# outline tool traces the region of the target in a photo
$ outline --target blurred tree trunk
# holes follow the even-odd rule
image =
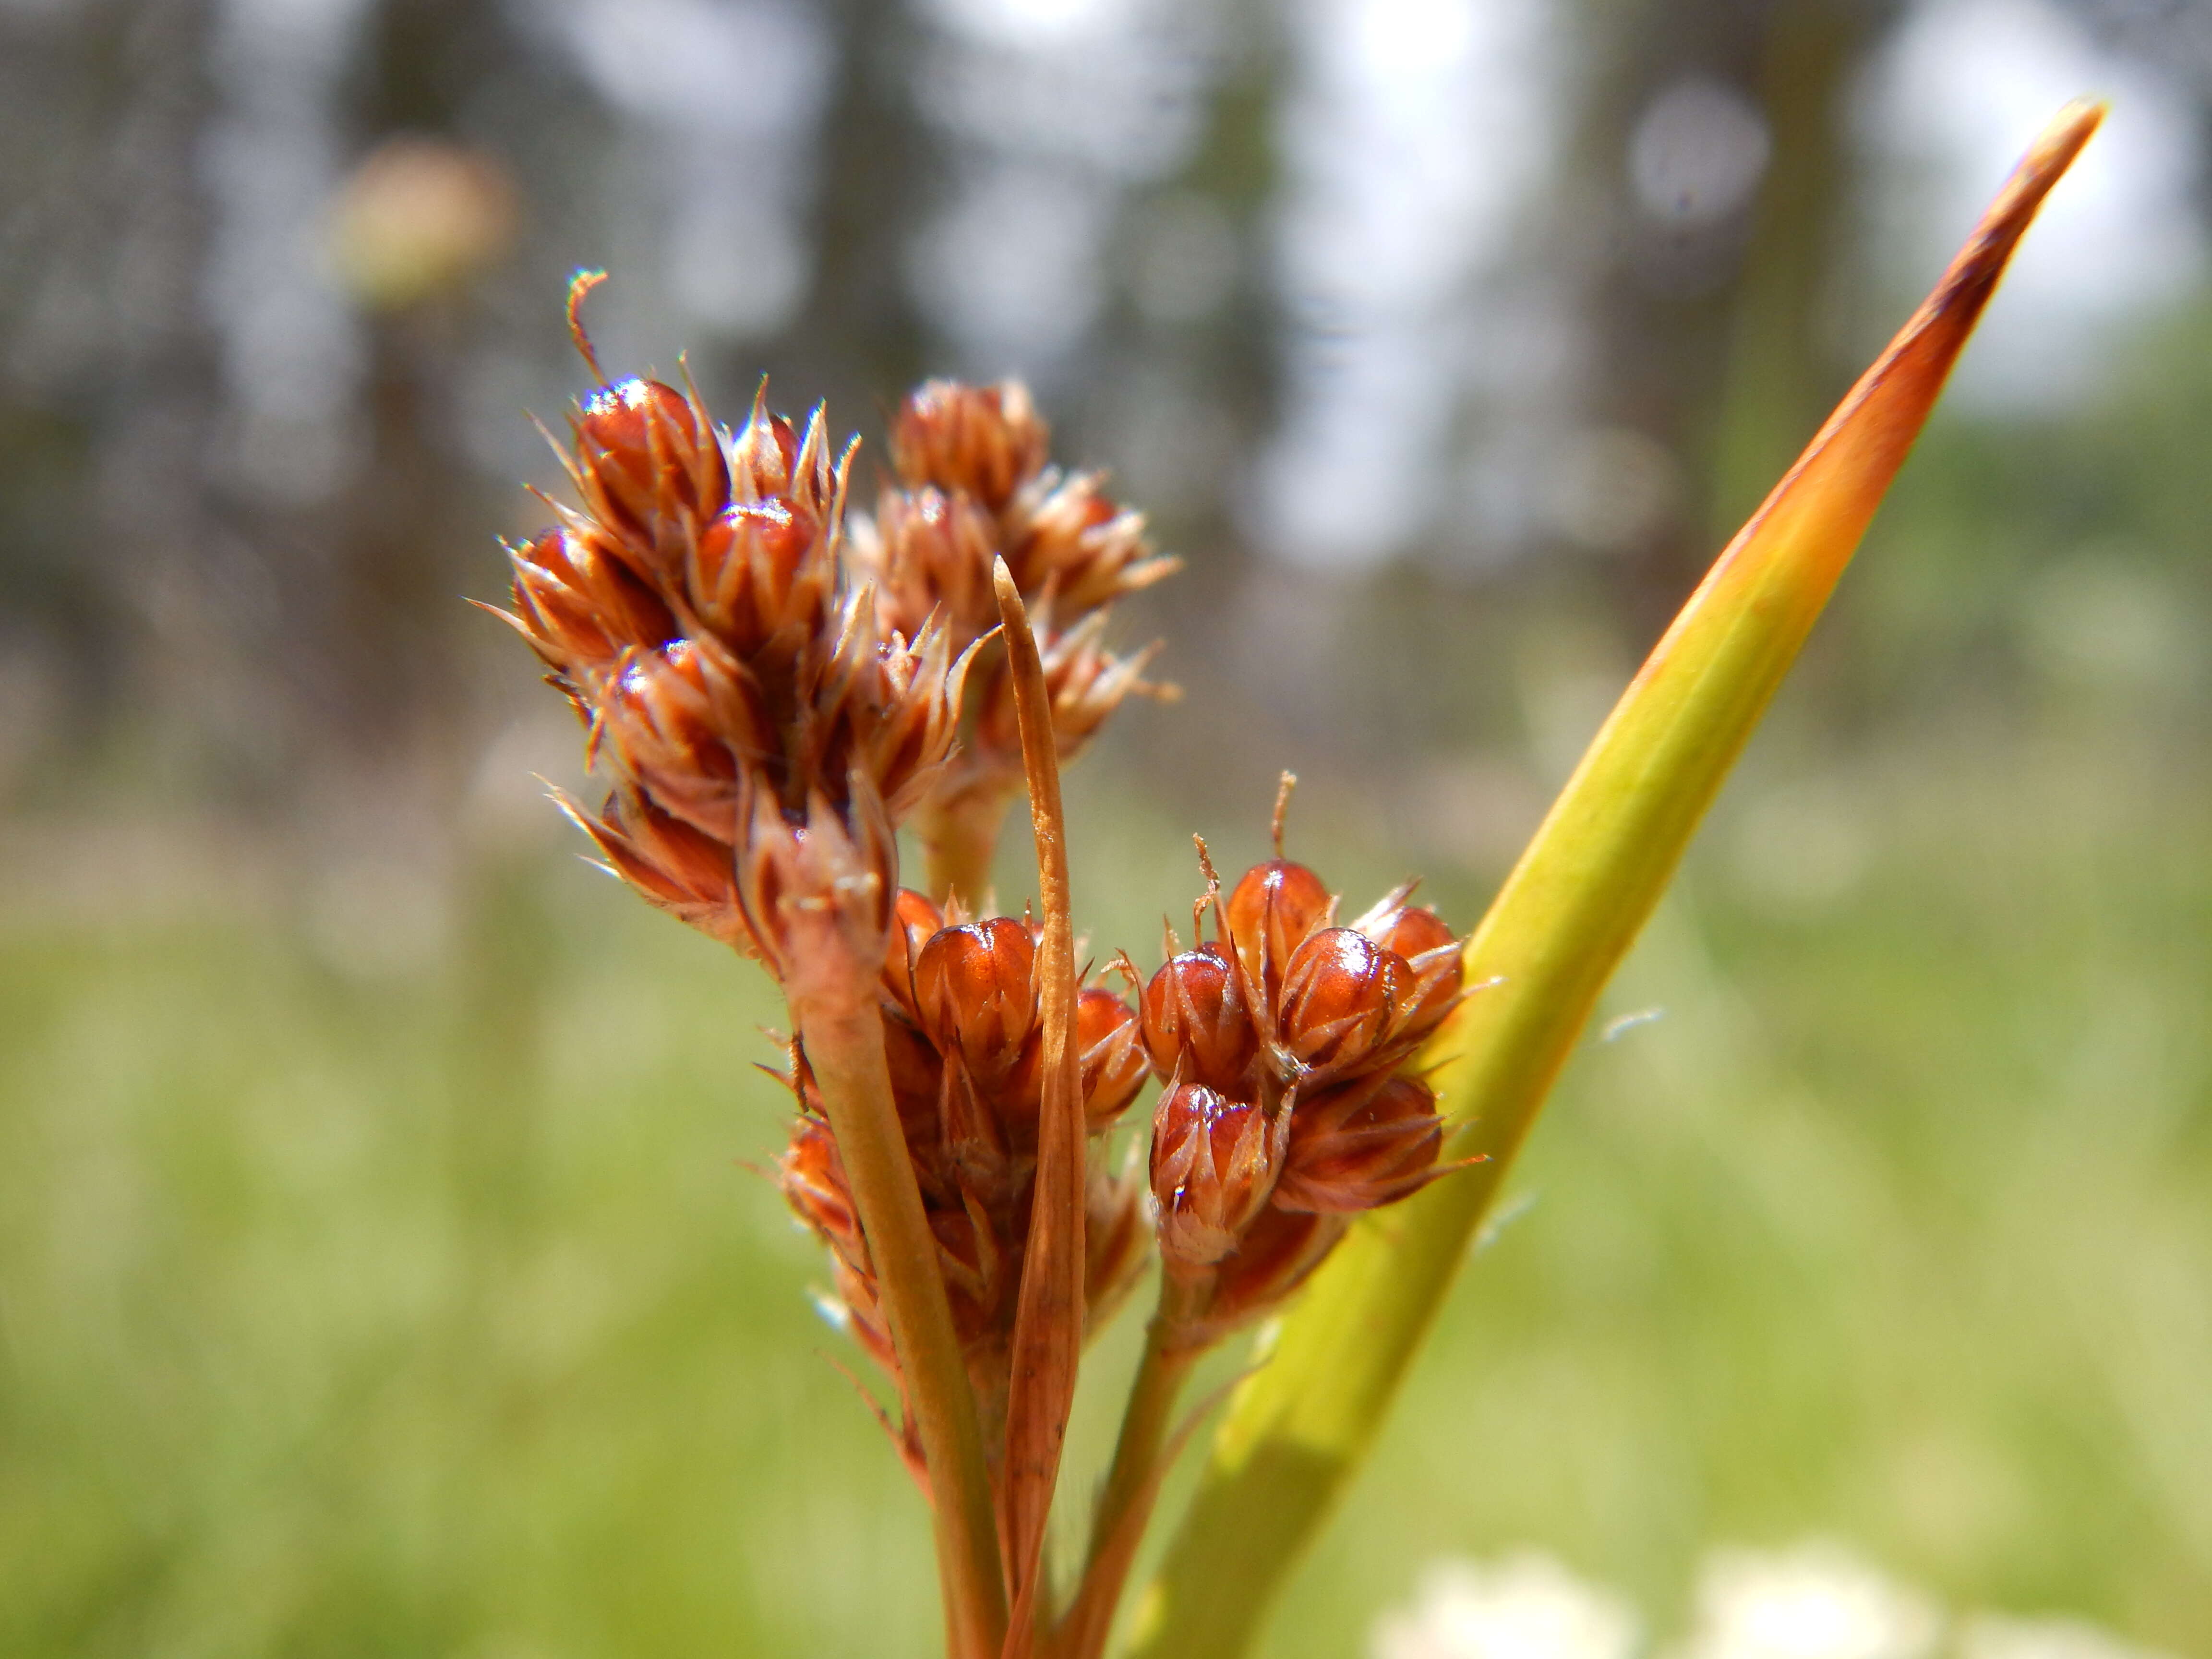
[[[494,591],[497,568],[491,533],[499,509],[471,471],[458,427],[462,377],[467,370],[469,293],[458,288],[389,307],[363,307],[368,356],[363,390],[364,461],[337,508],[326,612],[334,636],[325,642],[339,726],[368,750],[422,750],[421,759],[448,746],[466,701],[456,696],[463,652],[459,635],[475,620],[459,601],[463,592]],[[355,67],[351,115],[356,161],[397,134],[465,143],[470,101],[525,52],[496,0],[385,0],[374,15]]]
[[[1123,282],[1092,353],[1094,380],[1104,386],[1107,403],[1118,401],[1121,442],[1136,438],[1162,402],[1170,442],[1181,431],[1202,456],[1245,456],[1255,453],[1278,422],[1279,346],[1283,319],[1273,270],[1270,216],[1281,182],[1275,134],[1284,70],[1280,20],[1273,9],[1252,0],[1226,0],[1215,20],[1221,46],[1206,92],[1203,134],[1178,173],[1127,201],[1110,249]],[[1190,556],[1189,568],[1176,578],[1176,605],[1212,605],[1239,585],[1249,556],[1235,524],[1238,479],[1226,465],[1167,483],[1158,501],[1139,499],[1164,538]],[[1217,216],[1227,232],[1234,262],[1217,308],[1188,319],[1149,314],[1133,292],[1132,267],[1145,256],[1139,240],[1160,234],[1162,208]]]
[[[1588,281],[1589,356],[1580,408],[1584,420],[1653,439],[1675,459],[1685,486],[1675,512],[1629,556],[1626,605],[1638,633],[1649,635],[1671,615],[1725,537],[1808,437],[1850,372],[1825,349],[1820,314],[1850,192],[1842,94],[1898,10],[1895,0],[1673,0],[1596,9],[1596,46],[1579,111],[1571,165],[1591,182],[1571,195],[1596,210],[1602,225]],[[1745,97],[1764,118],[1771,148],[1764,173],[1747,204],[1716,219],[1669,223],[1638,202],[1628,165],[1640,123],[1668,90],[1695,80],[1716,84]]]
[[[1282,312],[1271,236],[1283,173],[1277,137],[1287,71],[1286,24],[1281,9],[1259,0],[1220,0],[1210,21],[1218,46],[1206,88],[1203,130],[1188,159],[1174,175],[1127,199],[1109,249],[1119,285],[1091,350],[1086,447],[1066,452],[1072,461],[1113,458],[1120,492],[1150,516],[1157,540],[1186,563],[1164,586],[1127,602],[1115,632],[1124,645],[1165,635],[1158,675],[1188,694],[1184,706],[1131,705],[1117,718],[1111,741],[1145,756],[1144,770],[1186,814],[1210,811],[1224,798],[1243,805],[1267,796],[1283,754],[1265,739],[1225,745],[1224,731],[1255,735],[1279,723],[1237,656],[1257,582],[1280,586],[1280,568],[1252,552],[1237,522],[1246,466],[1279,423]],[[1188,316],[1165,314],[1146,301],[1140,273],[1160,237],[1192,234],[1193,222],[1218,225],[1232,262],[1215,306]]]
[[[209,682],[227,676],[218,513],[205,476],[205,444],[221,401],[216,355],[200,295],[209,223],[198,162],[212,96],[206,69],[214,9],[209,0],[147,0],[142,5],[22,9],[0,21],[0,137],[15,137],[0,195],[7,230],[0,262],[0,313],[8,369],[0,415],[0,597],[12,643],[55,666],[56,714],[82,739],[102,707],[204,708]]]
[[[906,276],[913,236],[941,187],[938,143],[915,107],[909,74],[918,41],[918,25],[904,0],[839,0],[834,7],[840,40],[838,65],[820,137],[811,233],[814,268],[806,305],[769,354],[768,369],[789,398],[829,402],[835,434],[865,424],[873,434],[881,416],[927,368],[927,338]],[[860,501],[872,501],[874,472],[866,468],[855,482]]]
[[[1756,91],[1773,137],[1773,158],[1759,191],[1748,249],[1735,284],[1709,473],[1706,539],[1716,549],[1758,505],[1846,388],[1859,366],[1841,361],[1829,337],[1824,311],[1852,210],[1852,185],[1844,102],[1852,80],[1899,9],[1889,0],[1822,0],[1773,8],[1761,43]]]

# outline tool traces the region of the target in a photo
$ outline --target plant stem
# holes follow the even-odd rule
[[[1101,1498],[1092,1534],[1091,1553],[1095,1559],[1103,1541],[1143,1501],[1165,1444],[1180,1391],[1200,1352],[1180,1334],[1180,1321],[1171,1321],[1163,1308],[1149,1325],[1146,1349],[1127,1404],[1106,1486]]]
[[[1162,1478],[1176,1400],[1203,1347],[1190,1340],[1188,1323],[1207,1296],[1209,1274],[1199,1279],[1164,1275],[1140,1364],[1127,1399],[1109,1473],[1092,1522],[1087,1557],[1079,1594],[1064,1623],[1056,1652],[1060,1659],[1093,1659],[1103,1649],[1121,1590]]]
[[[917,830],[925,854],[926,876],[931,895],[941,903],[956,898],[972,913],[979,915],[992,886],[993,860],[1000,830],[1020,780],[993,774],[960,778],[946,793],[932,799],[918,816]]]
[[[1084,1321],[1085,1128],[1077,1028],[1078,994],[1066,833],[1048,684],[1021,597],[1003,559],[994,569],[1032,814],[1043,927],[1036,958],[1042,1081],[1033,1200],[1012,1335],[1002,1488],[1014,1634],[1008,1659],[1028,1659],[1043,1596],[1038,1570],[1080,1362]]]
[[[792,1014],[848,1175],[927,1471],[936,1543],[945,1594],[949,1655],[954,1659],[996,1659],[1004,1639],[1007,1615],[993,1499],[975,1405],[952,1321],[934,1237],[929,1227],[893,1100],[877,996],[878,964],[861,958],[835,920],[824,915],[789,957],[793,965],[786,986]]]

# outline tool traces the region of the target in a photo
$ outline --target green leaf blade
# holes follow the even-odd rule
[[[2035,210],[2102,119],[2101,105],[2071,104],[2045,130],[1936,287],[1721,556],[1624,694],[1466,948],[1467,980],[1474,991],[1432,1042],[1427,1059],[1453,1133],[1446,1156],[1484,1160],[1395,1207],[1364,1217],[1286,1317],[1270,1358],[1233,1396],[1190,1510],[1135,1612],[1137,1659],[1236,1659],[1250,1647],[1280,1583],[1363,1458],[1519,1147],[1612,972],[1656,903],[1691,837],[1826,604]]]

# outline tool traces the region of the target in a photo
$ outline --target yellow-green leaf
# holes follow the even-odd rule
[[[1361,1222],[1288,1316],[1270,1359],[1238,1389],[1215,1438],[1198,1493],[1135,1617],[1141,1659],[1234,1659],[1250,1645],[1278,1586],[1373,1440],[1394,1393],[1527,1131],[1611,973],[1660,896],[1695,828],[1796,655],[1907,453],[2012,252],[2044,198],[2101,120],[2102,106],[2076,103],[2061,112],[2031,149],[1934,290],[1718,560],[1622,696],[1466,949],[1468,982],[1492,985],[1469,998],[1433,1041],[1428,1057],[1454,1132],[1447,1156],[1488,1159]]]

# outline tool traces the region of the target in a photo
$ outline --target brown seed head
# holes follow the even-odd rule
[[[1285,1166],[1274,1192],[1273,1203],[1286,1210],[1348,1214],[1375,1208],[1405,1198],[1435,1177],[1443,1131],[1432,1091],[1415,1079],[1383,1073],[1364,1078],[1299,1097],[1293,1116]]]
[[[629,652],[606,678],[590,688],[598,723],[594,732],[599,751],[660,808],[726,843],[738,836],[739,752],[769,736],[766,720],[754,707],[741,672],[711,641],[678,639],[661,650]]]
[[[1273,1310],[1301,1285],[1343,1236],[1347,1221],[1341,1216],[1288,1211],[1271,1205],[1257,1216],[1236,1254],[1222,1264],[1212,1300],[1210,1321],[1195,1334],[1200,1341],[1209,1341]]]
[[[994,518],[970,496],[927,488],[883,492],[871,535],[856,538],[855,557],[878,583],[878,603],[889,624],[911,637],[940,606],[951,631],[962,648],[999,625],[991,574],[1000,538]]]
[[[611,865],[654,900],[726,938],[736,934],[774,968],[789,955],[777,936],[809,906],[858,930],[871,914],[887,921],[896,858],[890,827],[933,788],[957,736],[967,659],[940,626],[887,633],[868,589],[848,581],[840,550],[849,454],[833,456],[818,410],[800,434],[758,400],[738,434],[717,429],[696,392],[636,377],[599,386],[575,410],[568,466],[582,508],[556,507],[562,525],[514,550],[516,625],[585,718],[592,761],[611,763],[625,809],[592,829]],[[708,845],[677,844],[672,861],[644,844],[665,819],[699,833]],[[599,276],[586,272],[571,288],[570,326],[587,364],[599,370],[576,309]],[[713,891],[732,884],[703,874],[714,864],[732,872],[745,921],[735,929]],[[818,877],[857,884],[813,891],[792,884]],[[885,941],[856,933],[846,943],[875,956]]]
[[[563,810],[591,837],[609,867],[635,887],[649,902],[723,943],[757,952],[739,902],[731,848],[656,807],[633,791],[611,791],[597,817],[566,798],[560,799]]]
[[[990,1344],[1000,1335],[1008,1295],[1015,1287],[1018,1267],[1013,1268],[990,1221],[977,1207],[945,1206],[931,1211],[928,1218],[936,1240],[958,1338],[968,1347]]]
[[[1416,1042],[1434,1030],[1459,1000],[1463,981],[1462,944],[1432,909],[1400,905],[1373,924],[1358,924],[1370,939],[1405,960],[1411,974],[1397,1023],[1396,1036],[1408,1042]]]
[[[1145,1184],[1133,1169],[1121,1179],[1110,1178],[1094,1162],[1088,1174],[1085,1192],[1085,1334],[1095,1334],[1109,1322],[1140,1276],[1146,1261],[1152,1233],[1145,1210]]]
[[[1048,448],[1049,429],[1034,408],[1025,387],[1014,380],[988,387],[933,380],[908,395],[894,419],[890,434],[892,459],[901,478],[909,488],[932,484],[945,491],[963,490],[994,513],[1004,508],[1021,484],[1044,467]]]
[[[854,1335],[865,1352],[896,1380],[899,1372],[873,1280],[872,1271],[841,1158],[825,1122],[809,1113],[800,1116],[777,1170],[778,1183],[793,1212],[820,1237],[830,1249],[838,1293]]]
[[[846,621],[848,646],[841,649],[839,664],[850,664],[846,700],[839,713],[841,744],[849,744],[853,761],[874,780],[895,819],[902,821],[935,786],[955,749],[966,678],[974,653],[972,647],[954,654],[951,636],[940,620],[932,621],[913,641],[884,640],[873,634],[873,620],[860,617],[857,594]]]
[[[738,502],[751,502],[786,495],[805,485],[799,477],[800,438],[789,420],[769,412],[766,406],[766,381],[761,383],[746,423],[729,441],[729,458],[732,464],[732,497]]]
[[[945,1173],[940,1167],[943,1147],[942,1118],[943,1061],[926,1035],[903,1014],[892,1008],[885,1011],[883,1023],[886,1057],[893,1095],[911,1159],[927,1198],[945,1192]]]
[[[1434,909],[1406,909],[1379,944],[1402,957],[1413,973],[1413,995],[1397,1024],[1402,1036],[1414,1041],[1429,1036],[1457,1003],[1468,972],[1461,943]]]
[[[893,908],[893,924],[883,972],[885,989],[894,1005],[910,1018],[920,1020],[914,989],[914,965],[924,945],[945,925],[940,908],[927,895],[903,887],[896,894]]]
[[[1154,555],[1142,514],[1122,507],[1105,494],[1100,474],[1085,473],[1066,477],[1048,471],[1023,491],[1009,517],[1018,520],[1019,528],[1006,556],[1024,593],[1051,594],[1056,616],[1068,622],[1164,579],[1180,568],[1180,560]]]
[[[665,602],[623,561],[594,546],[592,538],[566,529],[550,529],[521,547],[509,547],[515,611],[510,618],[539,655],[571,688],[580,677],[608,670],[626,649],[657,647],[677,635],[677,624]]]
[[[1043,633],[1040,643],[1055,740],[1062,760],[1072,759],[1125,699],[1133,695],[1173,700],[1176,690],[1146,681],[1142,676],[1157,652],[1157,645],[1125,657],[1106,651],[1102,645],[1107,617],[1098,611],[1066,631]],[[974,742],[982,753],[1012,758],[1018,756],[1018,731],[1011,684],[998,672],[987,675],[979,703]]]
[[[739,823],[744,830],[736,852],[738,899],[754,951],[796,1000],[800,999],[794,972],[840,970],[852,958],[878,963],[884,956],[897,886],[896,834],[870,780],[856,772],[848,781],[847,799],[842,807],[819,793],[811,797],[803,813],[789,811],[749,770],[740,772]]]
[[[824,626],[833,599],[834,562],[825,525],[785,497],[734,504],[708,523],[697,538],[685,586],[692,611],[701,623],[741,658],[753,658],[781,638],[786,657]]]
[[[587,504],[641,552],[652,556],[664,551],[669,520],[686,519],[696,526],[718,514],[729,500],[729,474],[720,442],[703,407],[663,383],[633,376],[600,387],[586,396],[573,419],[578,470]]]
[[[1171,1268],[1206,1267],[1234,1253],[1247,1227],[1265,1206],[1281,1162],[1285,1121],[1279,1115],[1275,1122],[1255,1103],[1231,1099],[1201,1085],[1184,1083],[1165,1091],[1156,1108],[1151,1169],[1163,1261]]]
[[[1227,957],[1219,945],[1208,944],[1171,958],[1153,976],[1143,996],[1143,1036],[1153,1068],[1164,1080],[1183,1079],[1225,1093],[1245,1093],[1249,1071],[1260,1051],[1260,1038]]]

